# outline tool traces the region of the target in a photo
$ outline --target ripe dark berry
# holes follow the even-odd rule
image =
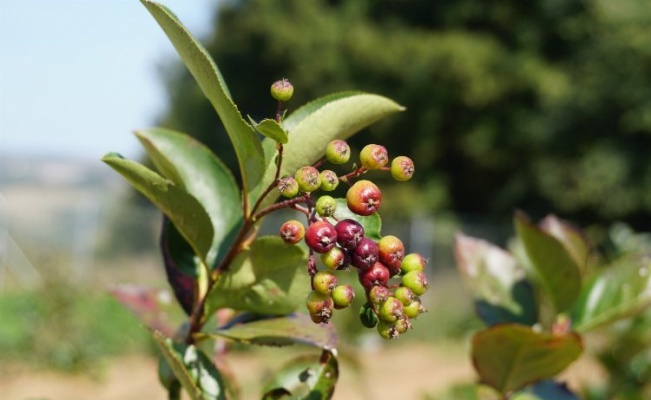
[[[336,189],[339,183],[338,175],[333,171],[329,170],[325,170],[320,173],[321,183],[321,189],[325,191],[332,191]]]
[[[360,159],[362,166],[370,170],[375,170],[379,169],[383,167],[387,164],[389,159],[387,151],[385,147],[380,145],[374,144],[370,144],[365,146],[360,153]]]
[[[337,234],[333,225],[326,221],[318,221],[311,224],[307,229],[305,236],[305,240],[308,247],[318,253],[325,253],[330,250],[335,246],[337,239]]]
[[[320,293],[325,294],[331,294],[337,285],[337,280],[336,276],[332,273],[328,271],[318,271],[312,279],[312,283],[314,290]]]
[[[380,305],[378,313],[378,316],[381,320],[389,322],[394,322],[399,319],[403,318],[403,304],[399,300],[394,297],[389,297],[385,302]]]
[[[368,299],[374,304],[378,305],[384,302],[391,296],[391,291],[385,286],[381,285],[371,286],[370,290],[367,289],[368,293]]]
[[[330,296],[314,291],[313,291],[308,294],[306,301],[306,305],[312,320],[316,323],[326,323],[330,320],[334,306],[334,301]]]
[[[277,187],[283,197],[293,197],[297,195],[299,190],[299,186],[296,180],[293,177],[287,176],[280,179],[278,183]]]
[[[339,247],[336,246],[321,255],[321,260],[324,265],[328,268],[332,270],[336,270],[344,267],[349,258],[345,252]]]
[[[277,81],[272,84],[270,90],[272,97],[276,100],[284,102],[290,100],[293,94],[294,89],[292,84],[286,79],[282,79]]]
[[[311,166],[304,166],[297,170],[294,177],[298,184],[300,191],[305,192],[312,192],[320,188],[321,183],[319,171],[315,168]]]
[[[302,223],[296,220],[289,220],[282,225],[279,231],[279,234],[285,243],[291,244],[295,244],[301,241],[305,235],[306,231]]]
[[[404,245],[397,237],[390,235],[382,237],[378,243],[379,259],[389,270],[391,276],[393,276],[400,272],[401,266],[401,262],[404,257]]]
[[[366,216],[370,215],[376,212],[380,207],[382,199],[382,194],[378,187],[370,181],[366,180],[359,180],[349,188],[346,196],[348,208],[354,213],[359,215]]]
[[[398,181],[406,181],[411,179],[414,173],[415,169],[413,161],[409,158],[404,156],[400,156],[393,159],[391,163],[390,171],[393,178]]]
[[[315,206],[317,213],[321,216],[328,217],[334,215],[337,207],[337,202],[333,197],[325,195],[320,197],[317,201]]]
[[[389,272],[387,268],[379,262],[375,262],[370,268],[363,270],[359,271],[359,280],[362,286],[369,292],[374,286],[386,286],[389,279]]]
[[[326,158],[331,162],[335,164],[344,164],[349,160],[351,152],[350,153],[350,148],[347,143],[343,140],[333,140],[327,145],[326,150]]]
[[[427,261],[421,254],[417,253],[411,253],[406,255],[403,259],[401,263],[401,269],[403,273],[407,273],[413,271],[423,271],[426,265]]]
[[[364,270],[370,268],[374,263],[378,261],[378,251],[377,244],[372,240],[367,238],[363,238],[358,246],[350,252],[351,257],[351,261],[352,265],[360,269]]]
[[[345,249],[353,249],[358,246],[364,237],[364,229],[360,223],[351,219],[346,219],[338,222],[335,226],[337,233],[337,241],[340,246]]]
[[[332,293],[332,297],[334,302],[335,309],[342,309],[348,307],[353,301],[355,297],[355,292],[352,286],[348,285],[340,285],[335,287]]]
[[[426,292],[428,288],[428,281],[427,277],[424,272],[420,271],[412,271],[405,274],[402,278],[401,285],[406,287],[410,289],[415,295],[420,296]]]

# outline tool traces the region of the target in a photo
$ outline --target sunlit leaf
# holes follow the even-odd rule
[[[286,130],[279,124],[275,120],[269,119],[264,119],[258,123],[249,117],[250,122],[255,129],[257,131],[264,136],[276,142],[284,144],[288,142],[288,134]]]
[[[322,400],[330,399],[333,395],[339,374],[337,359],[332,352],[324,350],[320,356],[305,356],[294,359],[282,368],[265,387],[265,392],[262,398],[266,400],[279,399],[299,399]]]
[[[591,246],[586,236],[581,230],[567,222],[560,219],[553,215],[549,215],[540,221],[539,225],[541,229],[558,240],[566,249],[575,262],[582,274],[582,276],[586,276],[591,271],[594,259],[591,253]]]

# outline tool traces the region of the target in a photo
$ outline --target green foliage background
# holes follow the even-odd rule
[[[402,184],[399,190],[386,189],[396,211],[419,207],[427,210],[450,209],[465,213],[490,213],[510,218],[513,207],[520,207],[535,215],[554,211],[581,224],[622,218],[640,229],[651,229],[651,165],[646,161],[651,145],[651,35],[647,34],[651,18],[651,4],[642,0],[541,0],[526,2],[507,0],[487,2],[479,0],[437,1],[415,0],[240,0],[220,3],[215,19],[215,31],[203,41],[222,71],[242,112],[258,120],[273,114],[274,104],[268,93],[270,83],[282,77],[290,78],[297,91],[288,106],[293,107],[333,91],[356,89],[380,93],[407,107],[407,112],[376,125],[350,141],[357,147],[374,141],[387,145],[392,155],[407,154],[415,160],[417,168],[414,183],[419,191]],[[190,133],[211,146],[232,169],[235,165],[234,155],[213,110],[180,62],[163,67],[170,103],[159,124]]]

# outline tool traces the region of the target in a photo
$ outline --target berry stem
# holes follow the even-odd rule
[[[300,196],[280,202],[273,204],[262,209],[257,213],[251,217],[251,221],[254,222],[266,215],[272,212],[282,209],[287,208],[291,208],[298,204],[309,201],[310,197],[310,193],[306,193]]]
[[[349,184],[349,180],[357,177],[368,171],[365,167],[358,167],[358,168],[351,172],[345,175],[338,177],[339,180],[345,182]]]
[[[254,216],[260,205],[264,199],[273,189],[277,187],[279,180],[283,157],[283,147],[282,143],[277,142],[276,146],[278,153],[278,158],[277,167],[273,181],[269,185],[258,199],[252,209],[250,215]],[[244,196],[246,201],[247,196]]]

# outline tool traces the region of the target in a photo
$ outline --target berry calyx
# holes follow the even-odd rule
[[[379,259],[389,270],[392,277],[401,271],[401,262],[404,257],[404,245],[400,239],[399,240],[396,236],[389,235],[382,237],[378,243]]]
[[[365,270],[371,267],[378,259],[378,251],[377,244],[369,238],[363,238],[358,246],[350,252],[351,258],[351,264],[356,267],[360,269]]]
[[[385,147],[380,145],[374,144],[370,144],[365,146],[360,153],[360,161],[363,167],[370,170],[375,170],[380,169],[385,166],[388,162],[389,158],[388,153]]]
[[[420,296],[426,292],[428,288],[428,281],[427,277],[424,272],[420,271],[412,271],[405,274],[402,278],[401,285],[406,287],[410,289],[416,296]]]
[[[324,294],[331,294],[337,285],[337,279],[335,275],[331,272],[327,271],[318,271],[312,279],[312,285],[315,291]]]
[[[362,286],[369,292],[374,286],[386,286],[389,279],[389,272],[387,268],[379,262],[375,262],[369,269],[363,270],[359,272],[359,280]]]
[[[330,170],[325,170],[320,173],[321,183],[321,189],[325,191],[333,191],[338,187],[339,183],[339,179],[337,175],[334,171]]]
[[[327,196],[321,196],[317,201],[315,207],[317,212],[320,216],[327,217],[333,216],[337,207],[337,202],[333,197],[325,195]]]
[[[338,222],[335,226],[337,233],[337,241],[340,246],[345,249],[354,249],[359,245],[364,237],[364,228],[360,223],[352,219],[346,219]]]
[[[316,323],[326,323],[330,320],[334,306],[334,301],[330,296],[314,291],[313,291],[308,294],[306,301],[306,305],[311,318]]]
[[[285,102],[290,100],[293,95],[294,89],[292,84],[286,79],[282,79],[275,82],[271,85],[270,93],[273,98],[278,101]]]
[[[342,309],[347,307],[351,305],[355,297],[355,292],[353,287],[349,285],[340,285],[335,287],[332,293],[332,297],[334,302],[334,309]]]
[[[318,253],[325,253],[330,250],[335,246],[337,239],[337,234],[333,225],[326,221],[322,221],[313,222],[307,229],[305,236],[305,241],[309,248]]]
[[[343,140],[336,139],[330,142],[326,147],[326,158],[331,162],[335,164],[343,164],[349,161],[351,153],[349,145]]]
[[[305,228],[302,223],[296,220],[289,220],[282,225],[279,231],[279,234],[283,241],[288,244],[296,244],[302,240],[306,232]]]
[[[382,194],[378,187],[370,181],[366,180],[359,180],[349,188],[346,195],[347,205],[351,212],[363,216],[373,215],[380,207],[382,199]]]
[[[406,181],[411,179],[415,171],[415,167],[413,161],[409,158],[405,156],[399,156],[394,158],[391,163],[390,172],[393,178],[398,181]]]
[[[347,257],[346,253],[339,247],[336,246],[321,255],[321,260],[324,265],[328,268],[332,270],[337,270],[342,268],[346,265]]]
[[[315,168],[311,166],[304,166],[297,170],[294,177],[298,184],[300,191],[305,192],[312,192],[320,188],[321,182],[320,175],[319,171]]]
[[[402,261],[400,267],[403,273],[407,273],[413,271],[423,271],[427,263],[427,261],[421,254],[417,253],[410,253],[405,256]]]
[[[299,188],[298,182],[294,178],[289,176],[285,176],[278,181],[277,187],[282,196],[290,198],[294,197],[298,194]]]

